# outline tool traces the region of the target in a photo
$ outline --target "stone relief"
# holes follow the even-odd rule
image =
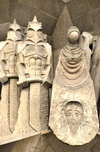
[[[99,85],[96,80],[100,81],[99,80],[99,72],[98,68],[99,66],[99,38],[97,42],[93,47],[93,50],[90,49],[90,45],[93,45],[93,36],[87,32],[83,32],[81,36],[79,29],[75,26],[71,26],[68,30],[67,35],[67,44],[60,52],[58,64],[56,69],[55,76],[53,83],[51,102],[50,115],[50,120],[49,117],[49,93],[52,81],[51,75],[52,63],[52,52],[51,45],[47,41],[47,35],[42,32],[42,23],[37,21],[36,15],[32,22],[28,22],[27,28],[25,28],[24,33],[21,29],[20,25],[16,24],[16,19],[9,27],[6,40],[0,43],[0,81],[2,84],[1,100],[0,107],[0,144],[2,144],[17,140],[36,135],[50,133],[49,125],[52,130],[58,139],[62,141],[71,145],[81,145],[85,144],[89,142],[95,137],[98,132],[99,126],[96,103],[99,97]]]
[[[73,26],[68,29],[67,38],[68,36],[68,42],[64,48],[60,51],[60,54],[58,64],[56,69],[55,76],[53,83],[52,96],[51,103],[50,116],[49,125],[58,139],[59,139],[65,143],[67,143],[71,145],[82,145],[89,142],[95,137],[98,132],[99,127],[97,111],[96,106],[96,102],[94,89],[93,82],[90,76],[91,58],[92,52],[90,48],[89,47],[93,40],[93,36],[89,33],[87,32],[83,32],[81,36],[79,30],[77,27]]]
[[[97,103],[100,95],[100,84],[97,82],[100,82],[100,69],[99,71],[100,63],[100,58],[99,60],[100,52],[100,36],[99,36],[96,41],[96,45],[95,43],[93,51],[94,52],[92,57],[92,61],[91,74],[92,79],[93,79],[95,91],[96,99]]]
[[[47,40],[47,35],[43,33],[42,32],[42,24],[37,21],[36,17],[34,17],[33,21],[28,24],[27,32],[26,37],[24,42],[18,44],[17,48],[18,56],[18,65],[17,63],[18,68],[19,82],[18,80],[17,84],[21,84],[23,85],[26,81],[28,82],[41,81],[42,83],[46,82],[51,83],[50,81],[51,81],[49,77],[50,70],[51,64],[51,57],[52,55],[51,50],[51,46],[46,42]]]
[[[73,134],[75,134],[77,131],[79,127],[82,122],[83,118],[83,108],[81,104],[79,102],[75,101],[71,101],[67,103],[64,108],[64,112],[66,117],[66,120],[70,129]]]
[[[20,26],[16,23],[16,20],[14,20],[14,21],[9,27],[8,34],[7,32],[7,37],[6,41],[2,42],[0,42],[0,80],[2,84],[2,93],[1,110],[2,120],[4,120],[0,122],[2,122],[1,128],[1,133],[2,135],[6,135],[13,132],[14,131],[14,127],[17,119],[18,102],[17,93],[18,95],[17,80],[18,78],[16,68],[16,46],[18,42],[22,40],[21,30]],[[2,128],[6,128],[4,129],[2,129]],[[7,131],[8,129],[8,133]]]
[[[28,27],[26,28],[24,33],[22,33],[21,28],[16,22],[16,20],[11,24],[10,24],[8,32],[6,41],[0,43],[0,80],[2,84],[1,100],[0,125],[1,136],[0,139],[0,144],[13,141],[17,139],[21,139],[27,137],[38,134],[43,133],[43,134],[49,132],[48,124],[49,110],[49,89],[51,85],[51,76],[52,56],[51,45],[47,41],[47,35],[42,32],[42,23],[38,22],[36,16],[35,16],[32,22],[28,22]]]

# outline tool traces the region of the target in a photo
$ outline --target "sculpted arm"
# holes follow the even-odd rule
[[[89,46],[93,43],[93,37],[90,33],[86,32],[83,32],[82,34],[83,42],[82,47],[85,52],[86,57],[89,70],[90,72],[91,64],[91,59],[92,51]]]
[[[1,49],[0,52],[0,82],[3,83],[7,82],[8,81],[8,77],[6,75],[6,71],[5,66],[6,68],[6,62],[4,53]]]
[[[96,96],[96,98],[97,102],[100,95],[100,82],[99,84],[100,80],[100,36],[98,40],[95,48],[94,51],[92,58],[92,64],[91,73],[91,77],[93,80],[95,92]]]
[[[17,56],[17,65],[18,75],[19,79],[18,84],[23,83],[25,80],[25,67],[23,54],[20,52]]]

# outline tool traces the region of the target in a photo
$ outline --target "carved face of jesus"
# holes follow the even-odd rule
[[[76,133],[78,128],[82,121],[83,117],[83,108],[81,104],[79,102],[75,101],[72,101],[70,102],[66,105],[64,110],[67,122],[68,125],[72,133],[75,134]]]

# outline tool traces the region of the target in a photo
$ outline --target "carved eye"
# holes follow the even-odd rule
[[[66,115],[67,116],[71,116],[71,112],[67,112]]]
[[[11,27],[9,30],[10,31],[14,31]]]
[[[42,32],[42,29],[39,29],[36,31],[41,32]]]
[[[18,29],[15,31],[22,32],[20,31],[22,30]]]
[[[28,31],[34,31],[34,29],[30,28],[29,27]]]
[[[75,114],[77,117],[81,114],[77,112]]]

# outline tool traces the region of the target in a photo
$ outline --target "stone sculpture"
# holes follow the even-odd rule
[[[100,36],[99,38],[98,36],[97,41],[94,48],[93,53],[92,60],[91,75],[92,79],[93,79],[95,91],[96,97],[96,101],[98,102],[100,95],[100,83],[99,85],[100,79],[100,69],[99,71],[100,67],[100,58],[99,60],[100,56]]]
[[[43,131],[48,130],[48,107],[49,101],[48,97],[49,93],[49,89],[51,82],[50,76],[51,64],[51,55],[52,57],[51,47],[47,42],[47,35],[42,33],[42,25],[41,23],[37,21],[36,16],[35,16],[32,22],[29,22],[28,25],[26,37],[24,42],[18,43],[17,48],[17,65],[19,80],[17,83],[20,86],[22,86],[21,96],[20,101],[20,105],[18,113],[19,116],[17,124],[18,126],[18,123],[21,128],[23,125],[26,131],[26,120],[27,122],[27,133],[29,128],[32,130],[32,128],[35,132],[38,131]],[[21,120],[23,114],[25,114],[26,112],[26,117],[23,117],[23,121],[21,126],[20,124]],[[25,104],[26,106],[26,110],[24,109],[23,108],[23,104],[25,108]],[[28,108],[28,112],[27,109],[27,107]]]
[[[16,46],[17,42],[21,41],[22,39],[21,30],[20,26],[16,23],[16,20],[14,20],[14,21],[11,25],[10,23],[9,29],[7,33],[7,37],[6,41],[0,42],[0,80],[2,84],[2,88],[1,103],[2,107],[1,111],[2,119],[2,126],[1,133],[6,135],[14,131],[15,124],[17,119],[18,102],[17,93],[18,95],[17,83],[16,85],[17,81],[18,78],[16,68]]]
[[[68,42],[66,46],[61,50],[58,63],[55,74],[55,77],[53,82],[53,86],[51,104],[50,116],[49,125],[53,131],[56,136],[62,141],[71,145],[82,145],[89,142],[94,138],[98,131],[99,126],[98,121],[98,119],[96,107],[96,102],[93,84],[92,80],[90,76],[91,54],[92,54],[91,50],[88,46],[92,43],[93,37],[93,36],[87,32],[83,32],[81,37],[79,31],[77,27],[73,26],[68,29],[67,38],[68,36]]]
[[[7,33],[7,39],[0,43],[0,81],[2,84],[1,98],[0,107],[0,145],[6,143],[17,140],[32,136],[43,134],[50,132],[48,125],[49,113],[49,89],[51,85],[51,74],[52,60],[52,56],[51,45],[47,41],[47,35],[42,32],[42,23],[38,22],[36,16],[35,16],[32,22],[29,22],[27,28],[21,27],[16,23],[16,19],[11,25],[10,23],[9,29]],[[23,28],[25,31],[21,32]]]

